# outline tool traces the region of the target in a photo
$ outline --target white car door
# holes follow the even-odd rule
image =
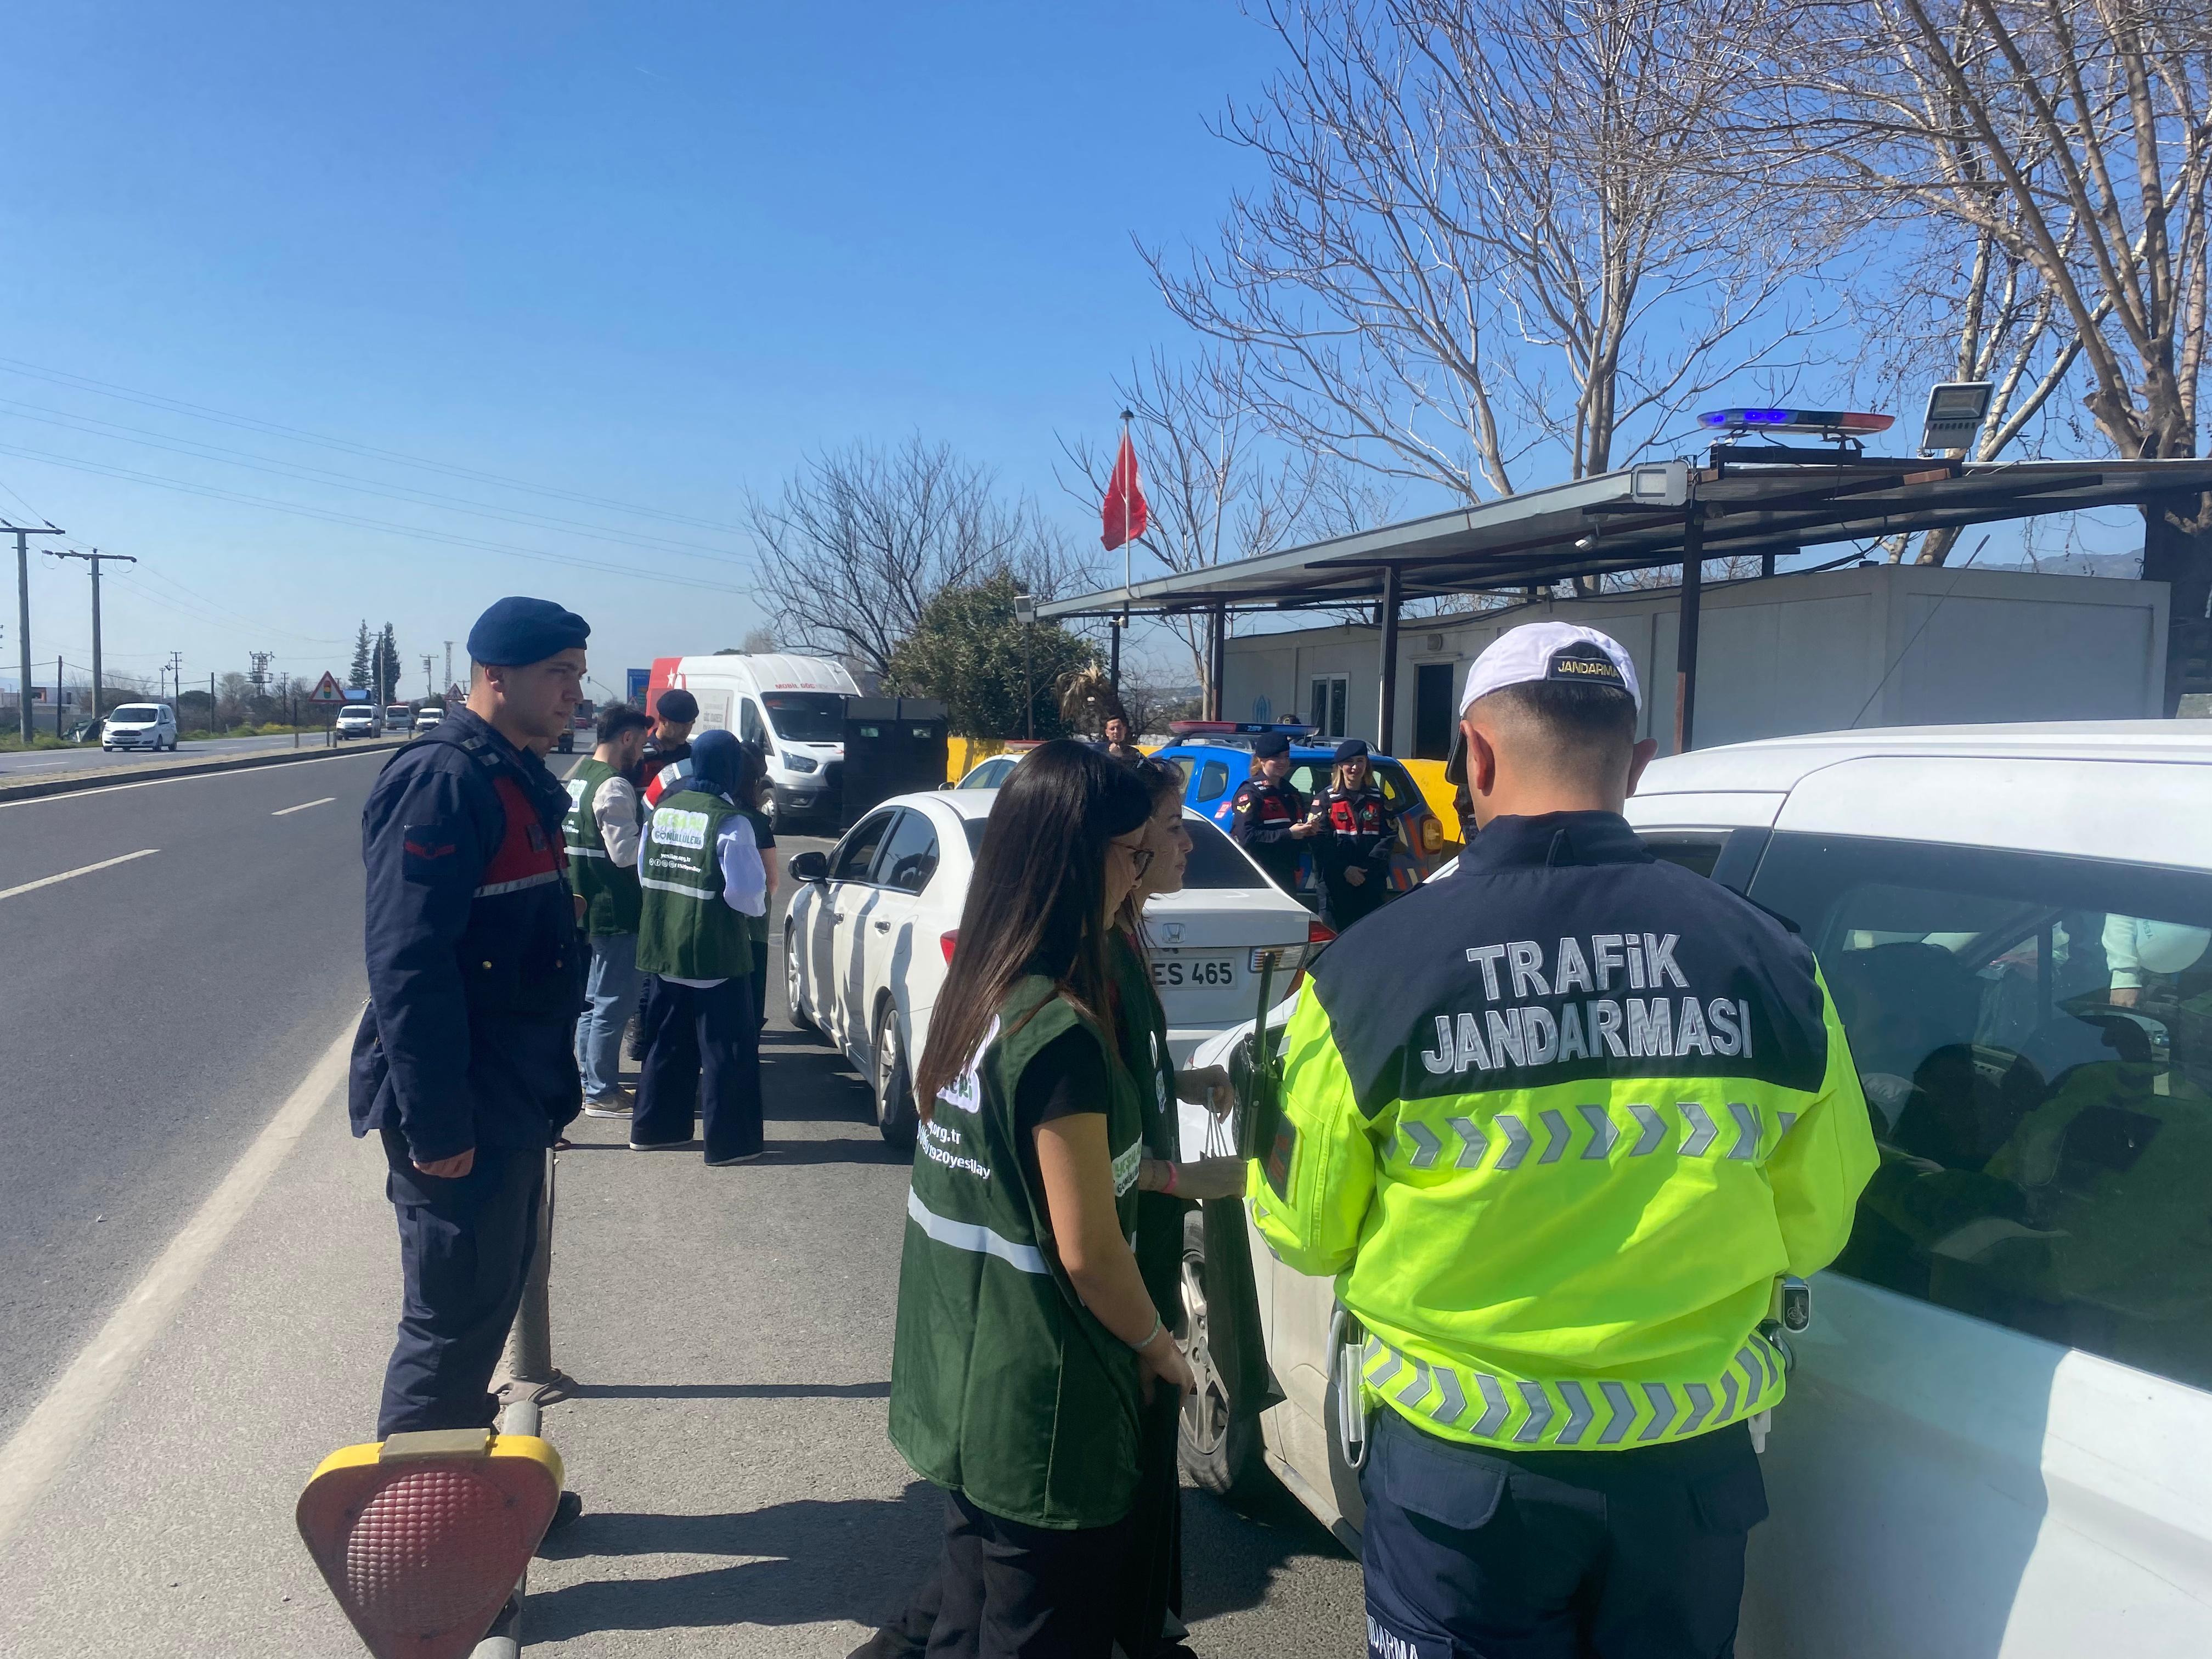
[[[857,947],[864,961],[857,978],[861,992],[856,1040],[873,1049],[876,1012],[888,1003],[904,1012],[907,999],[903,994],[919,943],[915,937],[915,921],[921,894],[935,873],[940,857],[938,830],[926,813],[912,807],[902,809],[884,839],[874,867],[872,900],[860,921]]]
[[[829,856],[829,877],[815,896],[807,964],[809,1000],[827,1035],[842,1044],[846,1024],[842,996],[850,951],[845,938],[854,914],[868,894],[867,878],[877,851],[894,814],[884,809],[869,815],[848,833]]]
[[[1815,1283],[1814,1314],[1764,1459],[1773,1518],[1753,1532],[1744,1631],[1759,1659],[1950,1659],[1965,1654],[2033,1659],[2104,1652],[2172,1659],[2212,1652],[2212,873],[2126,860],[2135,848],[2116,835],[2102,859],[1794,830],[1785,806],[1751,889],[1753,898],[1794,921],[1820,957],[1864,1083],[1883,1155],[1844,1256]],[[2005,777],[1963,762],[1946,787],[2015,817],[2008,834],[2068,812],[2066,799],[2004,799]],[[2159,790],[2196,774],[2195,823],[2212,820],[2212,769],[2169,766]],[[2131,800],[2126,767],[2109,766],[2095,786]],[[2148,824],[2134,846],[2175,831]]]

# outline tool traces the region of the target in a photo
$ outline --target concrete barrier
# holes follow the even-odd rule
[[[121,785],[331,758],[334,755],[362,749],[396,750],[406,740],[370,739],[331,748],[319,744],[293,750],[261,750],[226,757],[185,757],[162,762],[75,770],[63,775],[15,781],[0,777],[0,804]]]

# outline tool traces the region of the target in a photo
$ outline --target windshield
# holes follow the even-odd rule
[[[374,713],[373,709],[356,705],[342,709],[338,717],[342,720],[367,720],[374,718]]]
[[[157,707],[143,705],[126,705],[113,711],[109,718],[114,722],[132,723],[152,723],[158,720],[160,712]]]
[[[763,695],[762,700],[775,735],[781,740],[812,743],[842,743],[845,697],[834,693],[775,693]]]

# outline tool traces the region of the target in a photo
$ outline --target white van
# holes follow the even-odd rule
[[[340,738],[363,738],[382,736],[385,728],[382,711],[378,706],[365,702],[350,702],[340,708],[334,720],[335,735]]]
[[[110,751],[120,750],[175,750],[178,741],[178,726],[173,707],[166,703],[128,703],[113,709],[106,717],[100,733],[103,750]]]
[[[795,819],[836,818],[842,802],[844,699],[860,694],[860,688],[842,665],[832,659],[779,654],[692,656],[677,659],[666,684],[689,690],[700,704],[696,730],[721,729],[762,745],[767,757],[772,793],[770,817],[779,829]]]
[[[1772,1517],[1753,1532],[1740,1654],[1749,1659],[2059,1659],[2089,1654],[2188,1659],[2212,1652],[2212,721],[2147,721],[1862,731],[1757,742],[1658,761],[1626,811],[1650,849],[1744,894],[1800,930],[1820,961],[1867,1093],[1882,1156],[1844,1256],[1814,1280],[1814,1308],[1762,1460]],[[1328,1343],[1334,1286],[1274,1262],[1246,1220],[1245,1237],[1193,1231],[1184,1278],[1198,1394],[1185,1408],[1184,1463],[1219,1491],[1262,1462],[1347,1542],[1362,1520],[1358,1489],[1337,1449]],[[1185,1109],[1185,1148],[1205,1146],[1206,1120]],[[1217,1061],[1238,1038],[1225,1033],[1191,1062]]]

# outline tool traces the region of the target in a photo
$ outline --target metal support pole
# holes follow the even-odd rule
[[[1217,603],[1213,607],[1211,618],[1208,658],[1208,680],[1205,717],[1214,721],[1223,720],[1226,624],[1225,605]]]
[[[1110,637],[1109,683],[1117,698],[1120,686],[1122,633],[1127,628],[1127,612],[1119,617],[1109,617]]]
[[[1775,574],[1776,554],[1770,550],[1760,556],[1760,574],[1762,578],[1771,578]]]
[[[1381,643],[1380,684],[1380,708],[1377,724],[1377,750],[1385,756],[1393,752],[1395,743],[1395,719],[1402,576],[1399,567],[1393,565],[1385,568],[1383,596],[1379,607]]]
[[[1694,709],[1702,583],[1703,507],[1693,501],[1686,512],[1680,604],[1678,617],[1674,753],[1687,753],[1694,742]]]

